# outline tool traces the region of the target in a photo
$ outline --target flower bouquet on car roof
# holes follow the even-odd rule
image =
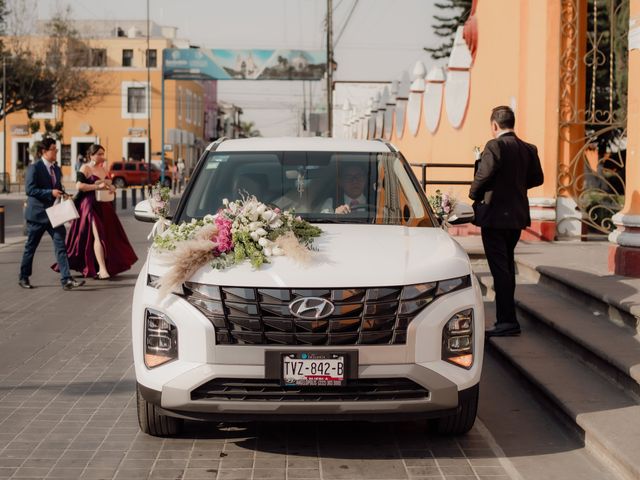
[[[198,269],[207,264],[217,269],[224,269],[248,260],[254,268],[259,268],[265,263],[269,263],[272,257],[287,256],[303,264],[309,263],[313,247],[313,240],[323,232],[318,228],[310,224],[290,210],[285,211],[265,205],[251,195],[235,202],[223,201],[224,207],[214,215],[207,215],[201,219],[178,225],[174,224],[161,234],[155,237],[152,248],[161,253],[167,253],[166,258],[171,267],[168,272],[159,279],[160,296],[164,297],[191,277]]]

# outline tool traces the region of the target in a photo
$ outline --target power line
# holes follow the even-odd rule
[[[336,47],[339,42],[341,37],[345,30],[353,14],[358,3],[358,0],[354,0],[352,7],[336,39],[334,43],[334,48]]]

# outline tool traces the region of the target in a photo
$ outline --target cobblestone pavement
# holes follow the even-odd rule
[[[132,288],[143,260],[134,265],[134,270],[109,282],[89,280],[84,288],[63,293],[56,274],[49,269],[53,256],[50,238],[45,237],[36,256],[37,264],[31,282],[38,288],[27,292],[16,285],[22,245],[0,248],[0,479],[264,479],[393,479],[518,480],[522,479],[509,460],[505,459],[480,420],[469,435],[458,439],[438,437],[426,432],[422,424],[314,423],[266,423],[242,425],[190,423],[181,438],[161,439],[142,434],[138,429],[135,406],[135,385],[129,329]],[[575,451],[573,465],[590,465],[579,445],[555,435],[551,440],[540,441],[536,432],[522,448],[528,455],[515,454],[524,469],[535,466],[538,478],[550,478],[538,469],[559,456],[564,469],[568,461],[558,453]],[[125,215],[123,223],[141,260],[145,255],[150,224],[142,224]],[[518,422],[533,418],[540,431],[553,430],[527,410]],[[498,406],[498,417],[517,408]],[[527,456],[537,454],[550,454],[536,461]],[[484,391],[498,390],[498,380]],[[503,428],[505,436],[513,434],[513,427]]]

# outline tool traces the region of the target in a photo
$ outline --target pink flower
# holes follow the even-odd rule
[[[277,207],[272,210],[277,214],[280,214],[281,212],[280,208]]]
[[[231,233],[232,221],[222,215],[217,215],[214,222],[218,229],[217,235],[212,239],[217,245],[213,252],[217,255],[231,251],[233,248],[232,234]]]

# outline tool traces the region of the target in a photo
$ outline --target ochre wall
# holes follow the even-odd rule
[[[537,145],[545,174],[545,184],[529,192],[530,197],[555,198],[558,139],[559,40],[560,0],[479,0],[476,14],[478,29],[478,47],[475,59],[470,71],[470,96],[465,117],[460,128],[453,128],[448,120],[444,97],[438,129],[433,134],[425,128],[423,111],[418,132],[414,137],[406,128],[400,139],[393,133],[391,140],[403,153],[410,162],[461,163],[474,164],[473,146],[483,146],[490,138],[489,115],[494,106],[515,104],[516,116],[516,132],[523,139]],[[471,169],[438,169],[427,170],[429,179],[469,180],[473,177]],[[452,192],[459,200],[467,200],[468,186],[429,186],[427,190],[430,194],[437,188]]]

